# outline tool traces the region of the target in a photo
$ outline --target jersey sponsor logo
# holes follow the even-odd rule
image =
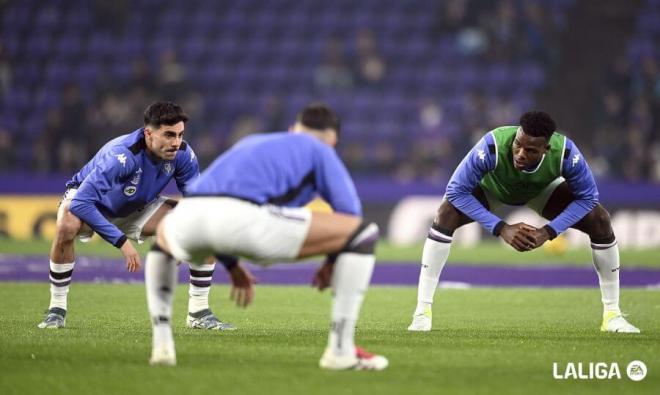
[[[166,162],[163,167],[164,171],[168,174],[170,174],[172,173],[173,169],[171,162]]]
[[[136,193],[137,189],[135,186],[131,185],[127,186],[126,186],[123,191],[126,196],[132,196]]]
[[[485,162],[485,156],[486,158],[485,150],[481,149],[477,149],[477,154],[479,158],[482,162]]]
[[[195,153],[194,153],[191,148],[190,155],[190,159],[191,157],[190,162],[192,163],[195,159],[196,155],[195,157]]]
[[[574,166],[579,162],[580,158],[580,154],[576,154],[573,156],[572,163],[572,167],[576,167]]]
[[[124,166],[126,165],[126,161],[127,159],[124,153],[121,154],[115,155],[119,162]]]
[[[135,185],[139,184],[141,178],[142,170],[140,167],[136,172],[133,178],[132,178],[130,182],[131,184]]]

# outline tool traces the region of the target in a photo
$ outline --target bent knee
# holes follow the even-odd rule
[[[602,229],[607,229],[611,227],[611,221],[609,212],[601,205],[599,203],[587,216],[588,219],[595,228]]]
[[[377,224],[373,222],[370,223],[362,222],[349,240],[344,250],[346,252],[352,252],[362,254],[373,254],[375,251],[375,247],[380,235],[379,232],[379,228]]]
[[[615,237],[614,236],[609,213],[602,205],[598,204],[591,212],[587,214],[582,222],[584,222],[586,226],[584,230],[590,237],[592,241],[597,243],[604,242],[608,242]]]
[[[58,221],[56,231],[59,239],[64,240],[73,240],[80,230],[82,226],[82,221],[72,214],[67,211]]]
[[[437,211],[436,217],[433,222],[434,226],[447,231],[447,232],[452,233],[465,222],[470,220],[461,213],[455,206],[445,199],[440,205]]]

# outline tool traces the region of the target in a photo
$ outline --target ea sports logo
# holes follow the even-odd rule
[[[134,186],[126,186],[123,191],[126,196],[131,196],[135,194],[137,190],[138,189]]]
[[[627,366],[626,371],[629,378],[634,381],[640,381],[644,379],[647,373],[647,368],[644,362],[637,360],[630,362]]]

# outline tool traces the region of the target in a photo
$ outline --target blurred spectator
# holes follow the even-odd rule
[[[123,30],[131,5],[129,0],[114,0],[110,1],[104,0],[94,0],[92,3],[92,7],[95,19],[95,27],[99,28],[115,35],[119,35]]]
[[[227,148],[235,143],[242,138],[248,135],[264,131],[262,124],[258,118],[254,116],[245,114],[236,119],[231,130]]]
[[[13,144],[13,139],[12,135],[9,130],[0,127],[0,170],[4,171],[13,170],[16,165],[16,148]]]
[[[45,173],[54,172],[58,170],[57,156],[53,153],[57,151],[58,134],[61,130],[61,113],[56,109],[52,109],[47,112],[45,126],[31,146],[33,159],[32,164],[32,170],[41,173]]]
[[[5,46],[2,40],[0,38],[0,105],[4,104],[6,98],[9,92],[12,76],[10,59]]]
[[[556,65],[558,61],[558,49],[559,47],[557,29],[554,20],[538,1],[528,1],[523,2],[524,36],[523,46],[524,56],[539,60],[545,67],[552,67]]]
[[[356,54],[355,58],[356,66],[355,65],[358,84],[366,86],[376,86],[380,85],[385,77],[387,67],[384,59],[378,50],[378,46],[374,34],[371,30],[363,28],[357,33],[356,40]]]
[[[494,15],[484,16],[483,21],[490,43],[488,52],[490,60],[495,61],[505,61],[515,59],[521,52],[521,39],[524,35],[516,7],[512,0],[499,0],[496,6]]]
[[[287,130],[291,120],[287,119],[285,115],[282,100],[279,96],[272,95],[266,97],[262,112],[263,114],[264,131],[280,131]]]
[[[186,136],[187,139],[194,142],[195,151],[194,151],[199,163],[201,171],[209,166],[223,150],[222,149],[222,144],[210,133],[201,132],[203,133],[195,133],[194,135]]]
[[[435,41],[443,37],[449,37],[453,39],[462,53],[469,56],[478,55],[484,52],[488,46],[488,39],[482,28],[478,26],[478,19],[475,10],[475,2],[470,0],[449,0],[442,2],[437,12],[437,17],[431,29],[432,37]]]
[[[337,37],[331,37],[326,42],[322,61],[315,70],[314,79],[316,87],[322,91],[327,90],[338,90],[347,89],[353,87],[354,82],[354,78],[349,66],[345,61],[343,45]]]
[[[151,69],[147,57],[143,55],[132,60],[131,65],[131,74],[126,86],[129,87],[141,87],[148,91],[155,91],[157,84],[155,74]]]
[[[65,86],[62,95],[62,104],[59,110],[60,116],[60,121],[58,127],[53,131],[57,137],[55,148],[58,156],[58,170],[62,172],[69,172],[77,170],[85,164],[88,159],[88,148],[85,127],[85,120],[86,108],[77,85],[72,83]]]
[[[187,94],[186,77],[186,72],[184,66],[177,60],[177,53],[173,50],[169,50],[161,53],[160,63],[160,67],[158,75],[158,82],[162,100],[178,101]]]
[[[463,30],[472,26],[476,23],[476,17],[471,7],[473,3],[469,0],[448,0],[441,2],[437,12],[437,16],[432,28],[433,37],[440,37],[438,36],[457,34]]]

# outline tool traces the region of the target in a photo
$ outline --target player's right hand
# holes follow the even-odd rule
[[[500,237],[515,249],[522,252],[531,250],[535,248],[537,244],[536,238],[534,237],[533,233],[537,229],[530,225],[521,222],[513,225],[505,224],[500,233]]]
[[[230,296],[230,299],[235,301],[239,307],[246,307],[251,303],[254,298],[254,285],[256,282],[256,278],[252,275],[248,269],[244,267],[239,263],[230,270],[229,271],[232,284]]]
[[[140,257],[139,254],[132,244],[130,240],[127,240],[122,246],[120,250],[124,256],[126,263],[126,267],[129,272],[137,272],[141,267]]]

